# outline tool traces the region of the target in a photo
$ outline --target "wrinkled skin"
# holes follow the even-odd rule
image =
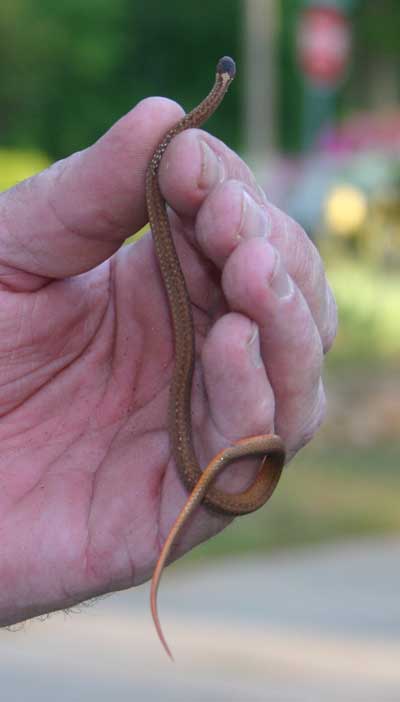
[[[144,176],[147,163],[163,132],[183,114],[175,103],[155,97],[139,104],[91,148],[76,154],[0,196],[0,366],[1,370],[0,535],[0,624],[8,624],[77,603],[92,596],[143,582],[151,575],[160,546],[185,497],[170,454],[167,419],[168,389],[173,367],[173,350],[168,309],[149,232],[137,244],[121,247],[124,239],[146,223]],[[324,414],[324,395],[321,377],[323,354],[331,344],[336,330],[336,309],[319,256],[301,228],[267,202],[246,165],[221,142],[202,131],[190,130],[177,137],[168,148],[160,169],[161,190],[171,207],[171,223],[193,303],[196,332],[197,356],[193,395],[193,420],[196,448],[202,465],[229,442],[254,434],[275,431],[284,438],[290,457],[311,438]],[[176,549],[176,557],[221,529],[228,521],[201,508]],[[220,484],[241,490],[257,467],[250,462],[230,467]]]

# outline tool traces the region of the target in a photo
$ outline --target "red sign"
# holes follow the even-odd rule
[[[305,75],[315,82],[331,85],[338,82],[343,76],[348,63],[351,45],[350,26],[347,17],[338,9],[331,7],[319,7],[315,6],[308,8],[301,13],[298,26],[297,47],[300,65]]]

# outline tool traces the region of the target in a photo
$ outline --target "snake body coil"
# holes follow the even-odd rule
[[[195,340],[190,298],[172,237],[165,202],[158,183],[158,170],[165,150],[174,137],[186,129],[201,126],[218,107],[235,75],[235,63],[230,57],[223,57],[217,64],[215,84],[206,98],[192,111],[186,115],[166,133],[154,153],[146,172],[146,195],[148,215],[160,269],[170,308],[175,349],[175,368],[170,391],[169,416],[169,428],[173,454],[179,475],[185,486],[191,493],[170,532],[163,547],[153,575],[151,597],[151,607],[157,631],[167,653],[172,657],[160,627],[156,600],[159,581],[174,540],[189,516],[200,502],[212,510],[225,515],[236,516],[255,511],[269,499],[279,480],[285,458],[284,446],[280,438],[274,434],[250,437],[242,440],[218,454],[202,472],[193,449],[191,417],[191,394],[195,355]],[[222,470],[233,461],[250,456],[258,456],[263,458],[260,469],[252,485],[242,493],[236,494],[225,493],[211,484]]]

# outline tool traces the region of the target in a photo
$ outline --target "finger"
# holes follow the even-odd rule
[[[201,362],[206,398],[198,399],[193,408],[195,450],[202,468],[219,452],[239,439],[258,434],[273,432],[274,412],[274,397],[260,353],[260,340],[257,326],[246,317],[236,313],[227,313],[213,325],[204,342],[201,352]],[[202,540],[220,529],[227,519],[206,510],[199,512],[179,540],[175,553],[180,553],[187,547]],[[230,492],[240,492],[252,482],[259,468],[259,461],[250,459],[238,462],[228,468],[217,480],[219,487]],[[163,504],[165,508],[161,515],[161,531],[167,533],[175,516],[168,505],[183,504],[187,495],[179,480],[176,484],[176,472],[167,475],[163,485]],[[195,375],[194,384],[199,384]]]
[[[231,307],[254,320],[259,326],[263,359],[268,377],[274,392],[276,403],[276,415],[275,428],[284,440],[290,453],[294,453],[311,438],[322,420],[324,409],[324,395],[321,377],[323,350],[319,332],[309,308],[301,292],[289,276],[277,251],[266,240],[259,238],[242,242],[234,251],[225,265],[222,280],[224,292]]]
[[[238,243],[238,230],[241,237],[260,235],[260,229],[269,235],[272,243],[279,250],[286,268],[305,298],[320,332],[324,348],[328,350],[335,336],[337,325],[337,314],[335,302],[326,278],[321,258],[313,243],[297,223],[269,203],[247,165],[230,149],[219,140],[200,130],[187,130],[175,138],[168,147],[160,167],[160,186],[167,201],[181,217],[204,217],[198,232],[200,245],[205,245],[206,254],[219,266]],[[237,181],[235,193],[231,181]],[[239,202],[248,195],[247,203]],[[246,207],[246,223],[242,215]],[[209,217],[204,214],[210,205]],[[214,223],[219,228],[217,232],[213,231]],[[249,204],[249,197],[253,208]]]
[[[0,275],[7,285],[7,277],[14,271],[18,284],[18,273],[47,277],[65,277],[85,271],[105,260],[119,247],[125,238],[140,228],[146,221],[145,192],[144,187],[146,166],[157,144],[168,127],[180,118],[183,110],[176,104],[163,98],[152,98],[141,102],[118,122],[91,147],[55,164],[47,170],[0,195]]]
[[[337,309],[334,297],[326,278],[323,262],[316,247],[299,224],[270,203],[266,202],[265,206],[266,212],[270,220],[270,243],[279,250],[284,266],[301,291],[310,309],[320,334],[325,352],[330,348],[336,335],[337,325]]]
[[[245,437],[272,432],[274,427],[274,397],[260,353],[260,340],[257,325],[245,316],[235,313],[228,313],[220,318],[212,327],[205,341],[201,354],[204,382],[206,388],[208,416],[206,445],[210,447],[210,454],[203,456],[205,466],[214,455],[227,446]],[[229,490],[237,491],[248,485],[252,475],[247,472],[249,464],[257,466],[257,461],[245,461],[246,467],[244,471],[235,467],[229,471],[229,476],[222,476],[221,480],[228,481]]]
[[[160,187],[166,200],[174,210],[182,216],[194,217],[207,196],[215,186],[229,179],[234,179],[246,184],[256,192],[258,188],[254,176],[248,167],[237,154],[227,147],[223,142],[201,130],[190,129],[176,136],[166,150],[159,171]],[[260,189],[258,197],[261,204],[264,199]]]
[[[270,230],[270,224],[264,208],[254,198],[252,188],[237,180],[230,179],[214,188],[201,205],[196,220],[196,239],[207,257],[215,263],[219,268],[223,268],[226,261],[240,241],[256,237],[268,237]]]
[[[289,217],[270,204],[261,203],[258,189],[236,180],[228,180],[216,186],[204,200],[199,210],[196,221],[196,239],[206,255],[221,269],[231,253],[242,240],[258,237],[267,238],[278,251],[289,274],[305,298],[320,334],[325,352],[330,346],[335,336],[337,325],[337,314],[335,302],[326,278],[323,265],[319,253],[302,228]]]

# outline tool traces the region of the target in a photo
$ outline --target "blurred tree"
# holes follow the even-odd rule
[[[216,13],[214,0],[204,0],[196,6],[176,0],[115,0],[111,3],[107,0],[60,0],[56,3],[52,0],[14,0],[0,6],[0,58],[2,69],[0,85],[0,141],[7,146],[38,147],[45,150],[53,157],[62,157],[75,150],[87,146],[142,97],[159,93],[178,100],[188,109],[196,104],[212,84],[216,60],[224,53],[238,54],[239,36],[239,0],[220,0]],[[238,118],[236,87],[229,109],[215,117],[217,134],[237,144]]]
[[[301,111],[303,95],[303,81],[297,63],[295,37],[299,12],[304,4],[304,0],[280,0],[280,20],[279,25],[280,29],[279,42],[279,81],[281,88],[278,93],[279,107],[279,142],[282,150],[294,154],[300,150],[301,140]]]
[[[113,4],[104,0],[87,0],[83,6],[78,0],[58,1],[42,0],[39,4],[32,0],[15,0],[12,6],[8,3],[0,8],[0,42],[2,54],[2,76],[0,97],[2,108],[1,129],[3,143],[22,146],[38,146],[55,156],[61,156],[86,144],[90,134],[97,135],[111,113],[104,87],[111,84],[120,58],[120,38],[124,28],[124,0],[114,0]]]
[[[398,104],[400,96],[400,6],[399,0],[363,0],[357,4],[353,18],[353,27],[355,46],[353,69],[347,90],[344,96],[344,100],[348,108],[356,107],[379,108]]]
[[[129,42],[124,69],[126,83],[131,84],[136,97],[157,94],[167,96],[181,103],[186,110],[190,110],[206,95],[214,80],[216,62],[222,55],[232,55],[238,62],[238,75],[230,91],[228,108],[224,107],[212,117],[213,130],[232,145],[238,145],[239,115],[238,97],[242,74],[239,58],[241,6],[240,0],[219,0],[217,7],[214,0],[203,0],[195,5],[179,0],[146,0],[146,2],[135,1],[129,4],[129,23],[133,39]]]
[[[361,43],[371,50],[378,51],[385,55],[395,57],[399,57],[400,37],[400,3],[396,0],[381,0],[377,3],[376,0],[359,0],[354,17],[355,25],[355,30]]]

